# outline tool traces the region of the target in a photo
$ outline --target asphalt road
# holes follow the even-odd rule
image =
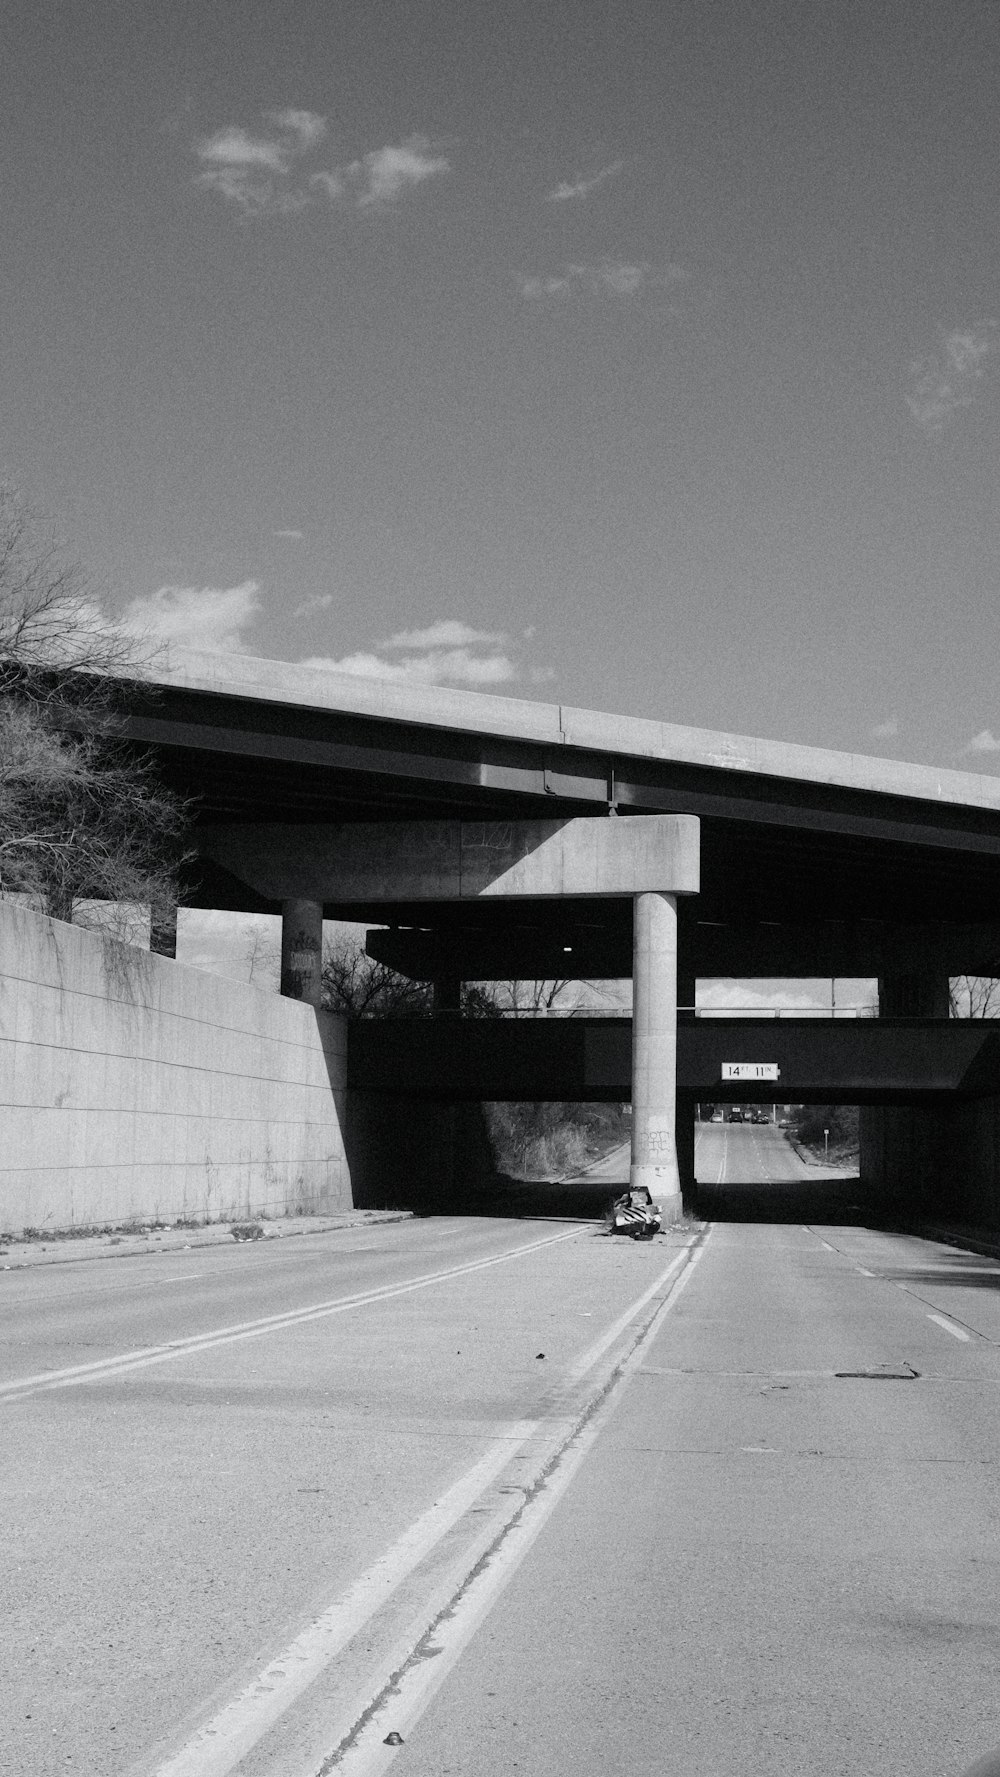
[[[480,1463],[546,1450],[602,1380],[611,1357],[586,1355],[683,1249],[676,1236],[644,1248],[598,1238],[592,1222],[439,1218],[277,1241],[0,1272],[0,1510],[0,1769],[42,1777],[69,1769],[99,1774],[161,1769],[155,1746],[167,1747],[355,1584],[384,1585],[371,1567]],[[510,1502],[480,1490],[433,1559],[459,1560],[494,1508]],[[369,1639],[372,1648],[390,1645],[439,1573],[424,1562],[415,1594],[397,1586],[398,1617]],[[264,1768],[291,1777],[284,1744]],[[494,1493],[519,1483],[496,1469]],[[324,1717],[315,1743],[326,1751]]]
[[[844,1222],[862,1219],[858,1183],[855,1171],[804,1161],[779,1127],[772,1125],[701,1123],[696,1125],[695,1158],[699,1212],[707,1218],[765,1221],[790,1219]]]
[[[389,1703],[349,1775],[385,1770],[383,1732],[400,1731],[405,1742],[391,1761],[397,1777],[499,1777],[513,1771],[539,1776],[717,1777],[734,1772],[780,1777],[953,1777],[1000,1742],[1000,1538],[998,1387],[1000,1383],[1000,1268],[992,1261],[917,1240],[848,1229],[718,1225],[677,1302],[645,1349],[612,1414],[527,1552],[466,1642],[463,1625],[440,1636],[442,1665],[459,1656],[421,1715]]]
[[[761,1125],[713,1122],[696,1124],[695,1170],[698,1181],[708,1185],[800,1182],[854,1176],[843,1168],[818,1166],[804,1161],[779,1127],[770,1123]]]
[[[847,1227],[716,1225],[704,1246],[677,1232],[646,1246],[608,1239],[573,1221],[441,1218],[277,1242],[2,1274],[0,1408],[4,1417],[0,1769],[42,1777],[72,1769],[102,1777],[371,1777],[391,1764],[401,1777],[635,1773],[952,1777],[998,1742],[1000,1265],[930,1243]]]

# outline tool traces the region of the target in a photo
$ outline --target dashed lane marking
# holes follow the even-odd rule
[[[934,1322],[954,1337],[964,1342],[969,1342],[971,1338],[970,1333],[954,1323],[945,1316],[935,1312],[929,1312],[927,1318]]]

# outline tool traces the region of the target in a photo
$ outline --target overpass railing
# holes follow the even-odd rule
[[[838,1006],[834,1008],[790,1006],[767,1007],[755,1006],[697,1007],[678,1005],[678,1016],[689,1016],[700,1019],[751,1018],[763,1020],[790,1018],[821,1020],[838,1019],[876,1019],[877,1013],[870,1003],[856,1006]],[[489,1019],[619,1019],[632,1017],[630,1006],[559,1005],[548,1007],[492,1007],[486,1012],[469,1012],[454,1007],[437,1009],[432,1015],[437,1018],[467,1021],[480,1018]],[[402,1016],[423,1017],[425,1013],[415,1012]],[[925,1019],[914,1017],[908,1022],[923,1023]],[[893,1023],[907,1022],[894,1016]]]

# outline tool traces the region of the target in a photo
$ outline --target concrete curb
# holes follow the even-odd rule
[[[145,1232],[107,1232],[76,1236],[52,1236],[49,1240],[25,1241],[0,1235],[0,1272],[43,1265],[71,1264],[100,1259],[145,1256],[233,1244],[231,1228],[239,1223],[224,1222],[189,1228],[151,1229]],[[411,1211],[360,1210],[329,1217],[293,1217],[268,1220],[257,1217],[267,1239],[284,1239],[397,1222],[413,1219]]]

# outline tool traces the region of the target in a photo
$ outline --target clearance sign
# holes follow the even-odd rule
[[[721,1077],[723,1081],[756,1082],[775,1082],[779,1079],[780,1071],[778,1064],[769,1062],[722,1062]]]

